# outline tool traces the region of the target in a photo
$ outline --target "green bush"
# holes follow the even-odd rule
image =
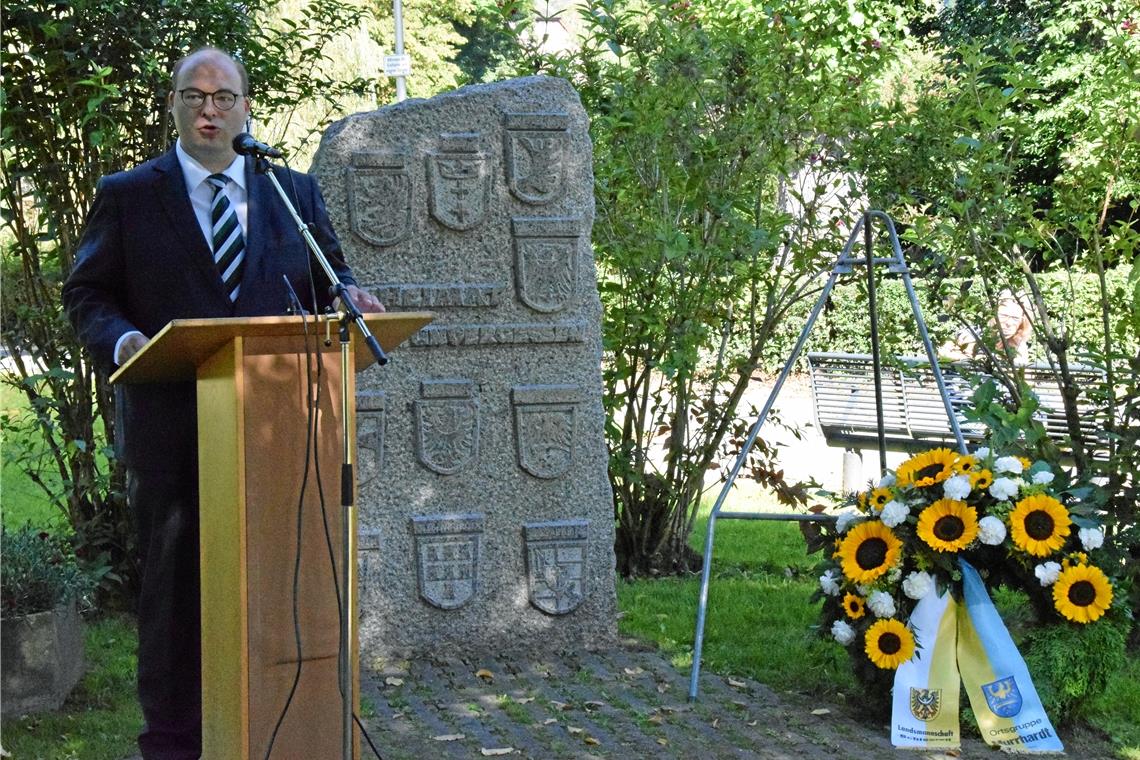
[[[79,567],[73,547],[68,539],[27,526],[14,530],[3,529],[0,533],[0,556],[2,563],[2,575],[0,579],[0,593],[2,597],[2,612],[5,617],[17,617],[51,610],[73,600],[84,600],[94,590],[94,578]]]
[[[1064,724],[1077,717],[1081,710],[1104,691],[1112,675],[1126,667],[1126,643],[1129,626],[1127,622],[1105,619],[1098,625],[1079,626],[1068,624],[1047,625],[1030,629],[1020,647],[1046,712],[1056,724]]]

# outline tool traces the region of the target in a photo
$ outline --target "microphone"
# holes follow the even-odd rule
[[[232,147],[235,152],[240,155],[247,155],[255,157],[270,158],[282,158],[283,155],[281,151],[265,143],[258,141],[249,134],[244,132],[235,136],[232,142]]]

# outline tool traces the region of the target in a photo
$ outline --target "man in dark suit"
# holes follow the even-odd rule
[[[312,311],[329,306],[328,284],[267,177],[254,173],[252,160],[234,154],[232,139],[243,130],[250,111],[248,77],[243,66],[221,50],[204,47],[175,64],[167,105],[179,134],[175,147],[159,158],[101,181],[71,275],[63,287],[64,306],[81,340],[99,363],[108,368],[124,363],[170,320],[282,314],[290,302],[284,277]],[[179,760],[200,757],[201,747],[200,618],[198,587],[198,489],[195,385],[191,382],[119,387],[119,453],[128,468],[128,501],[137,524],[141,574],[139,606],[139,695],[146,724],[138,742],[145,759]],[[357,288],[345,263],[314,179],[276,167],[276,174],[341,279],[361,311],[383,311],[377,299]]]

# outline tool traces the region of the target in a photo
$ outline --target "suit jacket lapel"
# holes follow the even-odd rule
[[[169,219],[173,233],[169,235],[170,245],[179,245],[184,249],[186,262],[199,274],[210,298],[220,299],[227,308],[231,307],[213,259],[211,248],[203,236],[186,190],[185,178],[173,148],[155,161],[154,168],[158,176],[155,189],[160,202]]]

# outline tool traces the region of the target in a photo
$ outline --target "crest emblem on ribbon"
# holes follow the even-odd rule
[[[581,604],[587,594],[585,569],[587,554],[588,520],[565,520],[524,525],[524,533],[529,596],[531,604],[542,612],[552,615],[562,615],[571,612]]]
[[[457,608],[465,604],[474,596],[478,586],[478,574],[481,536],[483,532],[483,516],[478,514],[414,516],[412,522],[417,558],[417,574],[420,596],[431,605],[446,610]]]
[[[1022,703],[1022,696],[1015,679],[1012,675],[981,686],[982,690],[989,707],[995,715],[1005,718],[1010,718],[1016,715],[1021,711]]]
[[[440,150],[429,154],[427,159],[430,195],[430,213],[435,219],[448,228],[460,231],[472,229],[482,221],[486,212],[491,186],[491,176],[488,154],[479,151],[479,133],[444,133],[440,139]]]
[[[564,190],[569,140],[569,115],[562,113],[507,113],[505,117],[505,162],[509,189],[514,196],[525,203],[533,205],[547,204],[561,196]]]
[[[942,690],[910,687],[910,709],[915,718],[924,721],[930,721],[937,717],[941,709],[942,701]]]
[[[574,385],[529,385],[513,387],[511,392],[515,423],[515,433],[519,466],[536,478],[553,479],[564,475],[572,463],[575,438],[575,412],[580,399],[579,388]]]
[[[549,313],[563,310],[573,302],[578,288],[578,264],[579,220],[575,218],[516,218],[511,221],[516,257],[516,287],[520,300],[535,311]]]
[[[359,237],[369,243],[379,246],[390,246],[402,241],[409,235],[411,227],[411,179],[405,155],[386,152],[362,152],[353,154],[351,165],[348,170],[347,193],[351,229]]]
[[[415,402],[415,442],[418,460],[430,470],[443,475],[456,474],[477,456],[479,441],[479,409],[471,380],[435,380],[421,382],[421,398]]]

